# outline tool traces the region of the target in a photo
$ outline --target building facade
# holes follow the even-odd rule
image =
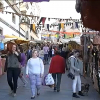
[[[36,16],[40,16],[40,10],[38,4],[34,2],[33,3],[27,2],[25,2],[20,5],[20,10],[22,14]],[[30,31],[30,26],[27,26],[24,24],[21,25],[22,29],[24,29],[28,34],[25,36],[31,40],[39,40],[38,34],[36,34],[32,31]],[[34,24],[37,25],[37,23],[39,20],[39,18],[35,17],[23,17],[27,19],[25,20],[30,20],[30,24]]]
[[[24,14],[28,14],[29,15],[33,13],[31,12],[35,10],[32,9],[37,9],[37,11],[36,11],[39,17],[39,13],[38,13],[39,11],[36,6],[35,7],[30,4],[32,3],[20,3],[20,5],[19,2],[22,2],[22,0],[7,0],[3,1],[5,0],[0,0],[0,8],[5,7],[5,9],[0,9],[0,34],[7,35],[9,35],[18,36],[29,40],[38,39],[38,37],[35,33],[34,35],[34,32],[30,32],[30,27],[31,19],[29,17],[23,16],[18,16],[20,15],[24,13]],[[28,25],[24,24],[22,24],[20,23],[22,18],[24,17],[29,21],[29,24]],[[13,12],[10,14],[11,13],[2,12],[2,10],[4,11]],[[14,5],[12,4],[17,4],[16,3],[19,3],[16,5]],[[14,6],[10,6],[12,5],[13,5]],[[11,14],[14,13],[16,14]],[[35,5],[37,4],[33,4]],[[25,6],[22,6],[23,5]]]

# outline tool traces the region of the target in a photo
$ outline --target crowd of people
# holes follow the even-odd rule
[[[14,44],[12,47],[11,51],[8,52],[6,59],[5,68],[5,72],[7,72],[7,77],[8,85],[9,85],[11,90],[11,94],[15,97],[16,96],[16,92],[18,87],[18,79],[19,77],[22,81],[24,86],[27,86],[27,82],[25,77],[29,78],[30,84],[31,89],[32,93],[31,99],[34,99],[36,94],[35,93],[36,89],[37,90],[37,94],[39,97],[40,93],[40,88],[42,83],[42,79],[44,76],[44,69],[45,71],[44,65],[49,64],[50,64],[49,71],[49,73],[51,73],[53,78],[55,82],[54,87],[54,91],[60,92],[60,87],[62,75],[63,74],[67,71],[73,74],[74,76],[72,88],[73,90],[73,97],[79,98],[79,96],[78,95],[84,96],[84,95],[81,91],[81,80],[80,76],[82,75],[83,71],[83,64],[81,58],[80,52],[77,50],[73,50],[72,52],[68,49],[68,45],[66,44],[62,46],[57,44],[44,44],[38,45],[34,47],[30,47],[29,45],[29,48],[25,53],[21,47],[16,47],[18,46]],[[78,94],[77,96],[76,91],[76,86],[78,83],[78,90],[79,90]],[[23,74],[26,69],[26,76],[26,77],[23,75],[25,74]],[[70,59],[70,68],[68,64],[68,62]]]

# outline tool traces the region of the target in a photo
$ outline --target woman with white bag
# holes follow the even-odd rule
[[[60,87],[62,74],[65,73],[65,67],[66,63],[65,65],[65,60],[62,56],[61,58],[59,51],[56,51],[55,54],[56,55],[52,57],[50,65],[49,73],[51,73],[53,77],[55,82],[54,91],[58,90],[56,91],[59,92],[60,92]]]
[[[29,59],[27,63],[26,70],[26,76],[29,77],[30,81],[31,88],[32,92],[32,96],[31,99],[34,99],[35,97],[35,91],[37,88],[37,95],[40,95],[40,92],[39,91],[41,86],[43,74],[44,74],[44,66],[43,62],[38,56],[37,50],[33,50],[32,53],[32,58]]]

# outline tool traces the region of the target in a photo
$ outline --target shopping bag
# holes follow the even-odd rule
[[[45,79],[46,78],[48,74],[46,74],[43,79],[42,81],[42,85],[45,86],[46,86]]]
[[[49,86],[54,85],[54,80],[51,74],[48,74],[45,78],[45,82],[46,86]]]

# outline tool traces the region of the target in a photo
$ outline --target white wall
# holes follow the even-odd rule
[[[12,14],[10,14],[2,13],[4,14],[0,13],[0,18],[1,18],[11,25],[17,30],[19,31],[19,16],[15,15],[16,17],[15,25],[12,21]],[[0,23],[0,27],[4,28],[3,29],[3,33],[4,35],[6,34],[9,35],[7,34],[12,35],[19,36],[19,34],[18,33],[14,31],[10,28],[1,22]],[[3,11],[13,12],[13,13],[15,12],[11,9],[13,8],[8,7],[8,8]],[[4,7],[9,5],[4,1],[2,1],[4,5]],[[20,31],[24,36],[25,34],[25,33],[21,28]]]

